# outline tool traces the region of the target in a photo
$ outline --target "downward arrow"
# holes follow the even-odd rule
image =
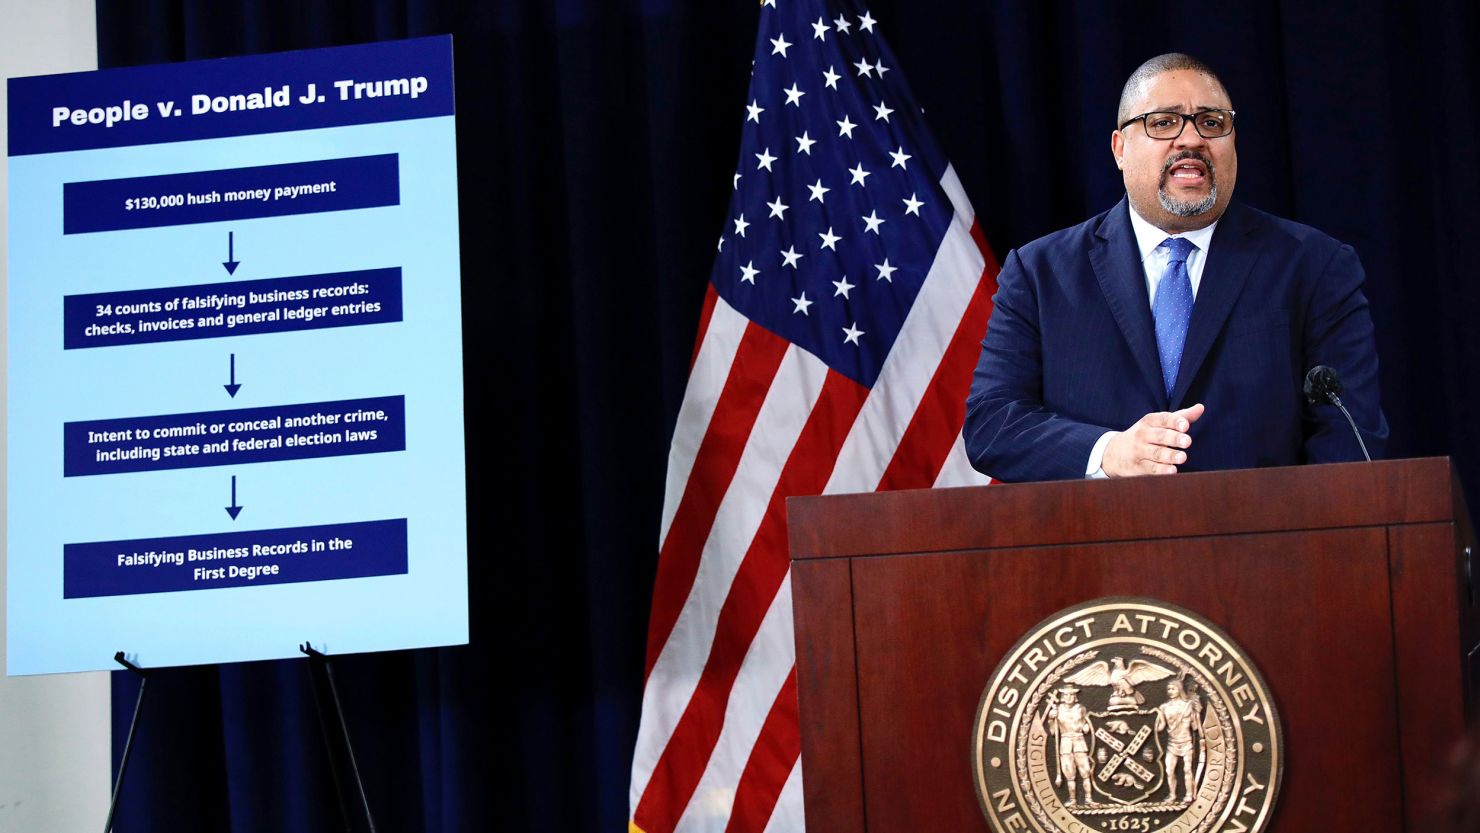
[[[231,505],[225,508],[232,520],[236,519],[241,511],[244,507],[237,504],[236,489],[236,476],[231,476]]]
[[[231,397],[234,397],[242,385],[235,383],[234,352],[230,356],[230,374],[229,383],[223,386]]]
[[[229,274],[233,274],[239,263],[234,257],[234,232],[228,232],[228,260],[222,264]]]

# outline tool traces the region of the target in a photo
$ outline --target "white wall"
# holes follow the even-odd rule
[[[100,830],[105,820],[110,788],[110,746],[109,677],[105,672],[41,677],[0,677],[0,833],[63,833]],[[0,78],[96,69],[95,0],[0,0]],[[0,166],[0,287],[8,287],[8,170]],[[6,157],[7,90],[0,83],[0,159]],[[5,605],[4,540],[0,535],[0,612]],[[0,615],[0,670],[5,660],[5,619]],[[6,485],[0,477],[0,522],[4,519]],[[0,391],[4,390],[8,358],[0,362]],[[0,435],[5,434],[5,417],[0,412]],[[4,339],[0,339],[0,358],[5,352]],[[4,452],[0,450],[0,469],[4,468]],[[7,320],[0,314],[0,329]]]

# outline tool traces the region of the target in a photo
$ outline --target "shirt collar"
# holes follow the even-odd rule
[[[1131,224],[1137,239],[1140,258],[1143,261],[1170,236],[1181,236],[1193,243],[1200,252],[1206,253],[1209,249],[1211,239],[1219,221],[1215,221],[1204,228],[1177,235],[1171,235],[1155,226],[1140,216],[1128,202]]]

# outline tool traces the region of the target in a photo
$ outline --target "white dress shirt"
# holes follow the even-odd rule
[[[1184,237],[1195,246],[1187,258],[1186,265],[1195,302],[1217,221],[1201,229],[1179,234],[1168,234],[1141,217],[1131,206],[1129,213],[1145,275],[1149,299],[1154,303],[1156,290],[1165,271],[1170,257],[1169,249],[1160,245],[1170,237]],[[1108,431],[1097,440],[1087,461],[1086,476],[1093,478],[1106,478],[1102,465],[1105,448],[1118,431]]]

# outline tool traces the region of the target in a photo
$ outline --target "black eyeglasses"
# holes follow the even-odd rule
[[[1187,123],[1192,123],[1196,131],[1201,137],[1209,139],[1229,136],[1233,131],[1235,111],[1226,109],[1209,109],[1190,114],[1165,111],[1155,111],[1142,114],[1128,120],[1119,126],[1122,130],[1133,122],[1141,121],[1148,137],[1160,140],[1170,140],[1178,138],[1184,130]]]

